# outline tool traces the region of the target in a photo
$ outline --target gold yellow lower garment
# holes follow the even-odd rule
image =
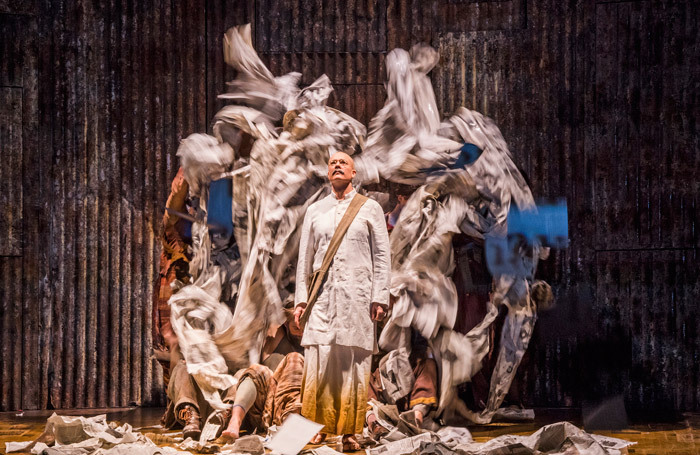
[[[331,435],[356,434],[362,433],[367,407],[368,391],[371,369],[371,351],[354,347],[335,345],[313,345],[305,348],[304,373],[302,383],[302,415],[311,420],[324,425],[322,432]]]

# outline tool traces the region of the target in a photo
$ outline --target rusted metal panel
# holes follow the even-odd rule
[[[42,353],[47,351],[43,340],[42,308],[45,302],[48,271],[48,251],[46,244],[48,225],[47,195],[51,194],[49,181],[42,172],[49,167],[50,154],[44,152],[43,147],[47,144],[40,141],[38,108],[39,104],[38,51],[39,46],[38,31],[38,17],[23,16],[22,38],[25,55],[23,70],[23,87],[22,91],[23,107],[23,157],[22,168],[24,201],[23,206],[23,251],[22,274],[23,299],[22,376],[22,409],[35,409],[41,406],[41,378],[44,364],[40,362]]]
[[[697,357],[700,341],[698,337],[698,311],[696,302],[700,286],[697,279],[699,268],[698,253],[695,249],[679,250],[602,252],[597,255],[598,291],[599,298],[591,308],[591,316],[599,337],[620,331],[618,339],[628,344],[630,358],[627,365],[611,365],[609,369],[599,368],[599,374],[619,379],[629,406],[637,409],[645,407],[660,410],[691,409],[697,407],[700,366]],[[611,350],[625,350],[625,346],[616,343],[607,347]]]
[[[151,356],[151,294],[159,248],[157,233],[162,203],[167,195],[167,184],[178,168],[174,153],[181,137],[206,128],[204,9],[194,4],[124,5],[116,1],[102,8],[86,2],[59,4],[43,12],[39,22],[49,38],[31,51],[38,52],[39,74],[10,71],[11,83],[24,85],[24,93],[35,103],[37,90],[44,99],[38,112],[24,109],[23,126],[41,123],[42,152],[32,151],[25,165],[25,186],[34,198],[25,213],[44,213],[27,224],[32,256],[25,260],[26,313],[16,321],[24,321],[25,341],[8,345],[35,361],[20,363],[32,386],[1,406],[5,409],[23,408],[122,406],[132,403],[162,403],[163,390],[159,372]],[[12,62],[28,62],[24,53],[13,56]],[[22,153],[13,173],[21,178]],[[36,147],[36,137],[28,142]],[[7,20],[0,23],[7,30]]]
[[[0,0],[0,13],[18,14],[27,15],[32,14],[36,14],[38,10],[37,5],[37,0]]]
[[[557,2],[538,2],[538,8],[533,8],[531,26],[527,30],[510,33],[499,31],[456,33],[440,31],[435,42],[442,59],[432,74],[438,105],[441,111],[448,115],[461,106],[477,110],[492,118],[500,128],[518,165],[526,172],[536,197],[569,197],[581,181],[573,178],[576,171],[574,147],[578,146],[575,136],[573,85],[580,75],[574,73],[573,47],[575,43],[571,29],[576,26],[576,10],[559,7]],[[564,21],[553,19],[565,17]]]
[[[385,89],[383,85],[335,85],[334,90],[329,100],[329,105],[350,114],[358,120],[366,125],[368,124],[374,114],[383,106],[386,95]]]
[[[0,349],[2,353],[0,364],[0,409],[21,409],[22,365],[22,345],[21,341],[23,336],[22,323],[22,258],[14,257],[0,257],[0,272],[5,281],[0,289],[0,314],[0,334],[2,345]]]
[[[22,48],[22,40],[17,38],[22,36],[21,28],[22,22],[8,15],[0,15],[0,34],[4,39],[0,41],[0,86],[7,87],[21,87],[23,80],[23,67],[26,54]]]
[[[419,42],[431,44],[434,38],[434,26],[447,19],[437,16],[437,10],[440,0],[398,0],[388,2],[387,9],[387,51],[399,47],[406,49]]]
[[[386,76],[384,59],[385,53],[324,53],[295,53],[261,54],[261,58],[274,75],[278,76],[293,71],[302,73],[301,85],[309,85],[320,76],[326,74],[333,85],[364,84],[384,84]]]
[[[596,145],[596,187],[599,199],[595,210],[599,221],[596,242],[598,249],[681,247],[698,247],[698,236],[694,226],[698,224],[697,199],[700,183],[694,176],[698,168],[697,116],[691,113],[699,111],[697,96],[688,96],[688,88],[696,84],[691,68],[692,56],[699,51],[697,15],[686,5],[661,6],[650,2],[626,2],[598,5],[596,9],[596,125],[599,139]]]
[[[443,30],[454,32],[460,32],[490,30],[513,30],[525,28],[527,23],[527,0],[483,0],[465,1],[441,0],[438,6],[438,14],[440,26]]]
[[[386,51],[386,16],[387,4],[386,0],[373,1],[361,0],[351,0],[343,2],[329,2],[318,0],[261,0],[256,3],[256,48],[260,53],[326,52],[377,52]]]
[[[178,165],[175,153],[179,140],[191,133],[208,130],[211,117],[222,104],[215,98],[234,75],[221,58],[221,37],[229,26],[252,21],[255,45],[274,74],[301,71],[305,85],[326,72],[336,88],[328,103],[367,123],[384,102],[385,52],[424,40],[439,49],[442,61],[432,73],[439,109],[446,115],[461,105],[484,112],[496,121],[537,197],[566,196],[569,206],[571,246],[543,263],[539,273],[553,285],[560,306],[540,317],[523,373],[527,404],[542,406],[576,405],[588,397],[621,389],[631,407],[671,405],[688,411],[700,407],[697,312],[693,300],[698,294],[697,174],[700,170],[697,85],[698,25],[692,2],[596,2],[449,0],[378,2],[262,1],[110,2],[100,5],[81,0],[14,4],[12,14],[0,14],[0,46],[0,87],[0,96],[21,97],[20,113],[4,102],[2,113],[14,112],[1,128],[21,122],[21,161],[1,170],[3,184],[22,176],[21,258],[1,258],[3,351],[0,409],[124,406],[133,403],[159,403],[163,396],[160,373],[151,357],[152,287],[157,273],[161,208]],[[619,345],[619,357],[595,358]],[[21,353],[19,370],[4,367]]]
[[[42,388],[46,391],[42,396],[42,408],[52,406],[56,407],[60,406],[62,375],[62,338],[65,325],[62,320],[64,296],[64,287],[62,277],[65,262],[62,249],[57,241],[61,235],[62,227],[61,220],[64,216],[64,196],[62,192],[62,183],[54,171],[54,167],[60,160],[64,149],[61,145],[64,132],[62,125],[64,114],[63,109],[53,109],[42,105],[40,109],[42,119],[49,128],[51,134],[44,138],[50,142],[45,151],[51,154],[51,166],[45,171],[51,182],[51,191],[54,201],[51,205],[48,238],[50,271],[48,275],[49,289],[48,300],[43,313],[47,335],[45,341],[48,352],[43,358],[47,363],[42,366],[46,373],[42,382]],[[40,93],[46,97],[51,93],[57,106],[64,106],[67,90],[66,81],[63,75],[63,58],[57,58],[64,53],[59,38],[49,41],[50,51],[42,55],[39,71],[40,75],[49,75],[45,90]],[[49,24],[54,31],[63,28],[58,7],[53,13],[44,18],[44,24]]]
[[[0,46],[2,50],[3,70],[10,70],[0,77],[0,81],[13,87],[0,87],[0,152],[3,164],[0,174],[0,204],[3,219],[0,223],[0,279],[3,283],[0,287],[0,313],[2,356],[0,363],[0,409],[14,409],[36,406],[38,333],[37,315],[34,306],[36,301],[29,296],[37,295],[35,257],[35,247],[27,242],[37,239],[35,223],[24,223],[28,215],[33,221],[36,216],[34,197],[37,193],[35,188],[25,188],[23,174],[30,178],[36,174],[29,170],[28,163],[36,164],[36,141],[34,137],[36,129],[36,79],[31,37],[36,31],[33,20],[25,16],[14,15],[6,16],[0,15]]]
[[[22,175],[16,171],[21,168],[23,148],[22,139],[22,90],[18,88],[0,88],[0,158],[3,164],[0,168],[0,206],[2,210],[0,214],[0,256],[22,256],[22,228],[23,202]]]
[[[571,247],[543,263],[539,274],[553,284],[560,306],[541,316],[531,348],[533,359],[524,369],[530,402],[537,405],[573,405],[598,394],[615,392],[615,381],[638,384],[636,392],[625,391],[632,407],[663,401],[659,390],[649,386],[650,378],[638,376],[640,364],[624,364],[624,357],[606,358],[612,344],[630,339],[619,335],[600,335],[598,327],[587,324],[590,308],[617,292],[619,305],[631,305],[638,296],[617,291],[619,277],[608,270],[628,261],[623,255],[639,255],[633,250],[594,268],[597,248],[695,247],[695,226],[696,182],[687,172],[697,172],[697,139],[688,135],[698,125],[677,112],[665,126],[658,122],[664,102],[684,106],[681,112],[697,112],[697,97],[680,98],[671,77],[662,82],[659,75],[663,61],[676,51],[675,72],[687,88],[693,65],[687,58],[697,47],[697,20],[689,18],[688,4],[655,10],[655,21],[649,22],[650,3],[602,5],[570,5],[560,2],[528,2],[526,29],[454,33],[439,20],[435,20],[435,44],[441,54],[441,63],[432,74],[440,109],[447,114],[462,104],[488,114],[498,123],[518,163],[528,177],[536,197],[565,196],[569,202]],[[625,270],[627,283],[636,282],[635,272],[646,267],[659,272],[658,281],[635,285],[635,293],[656,292],[658,300],[647,299],[642,308],[659,305],[669,311],[668,305],[657,303],[675,294],[662,272],[666,266],[653,259],[653,251],[645,251],[643,258]],[[672,385],[687,379],[672,369],[665,372],[665,384],[677,397],[673,403],[679,409],[697,408],[697,386],[689,391]],[[663,40],[679,40],[685,44],[671,50],[668,44],[654,43],[654,24],[671,18],[677,32],[664,35]],[[608,372],[581,376],[580,371],[597,371],[595,352]],[[623,334],[630,330],[630,322],[622,318],[619,327]],[[653,176],[652,183],[640,188],[641,175]],[[654,210],[654,204],[674,205],[675,209]],[[634,191],[623,194],[626,179]],[[648,359],[663,363],[662,357],[651,355]],[[632,347],[621,346],[630,357]],[[630,128],[637,134],[630,143]],[[654,342],[664,339],[665,334],[658,334]],[[658,345],[648,351],[659,353]],[[653,149],[644,146],[655,142]],[[646,224],[645,232],[637,227]],[[660,175],[659,168],[669,170]]]
[[[207,102],[207,108],[206,117],[207,121],[211,121],[217,111],[221,109],[225,103],[217,99],[218,95],[226,90],[226,82],[233,80],[236,72],[223,61],[223,36],[228,29],[234,26],[251,23],[251,34],[254,46],[256,39],[255,2],[250,0],[231,2],[224,0],[206,0],[206,60],[207,76],[206,80]],[[160,188],[169,187],[167,183],[158,187]]]

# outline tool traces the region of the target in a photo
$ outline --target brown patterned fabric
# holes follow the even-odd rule
[[[301,387],[304,365],[304,356],[295,352],[286,355],[284,359],[277,367],[271,379],[266,399],[265,408],[263,415],[263,420],[268,427],[274,425],[280,425],[286,418],[289,414],[294,413],[300,414],[301,410]]]
[[[160,258],[160,271],[154,292],[153,319],[153,334],[154,350],[169,351],[167,339],[174,336],[170,323],[170,308],[167,302],[172,294],[170,284],[176,279],[185,277],[188,273],[187,243],[184,238],[185,223],[182,219],[165,211],[162,221],[162,250]],[[186,203],[189,187],[181,167],[171,184],[171,191],[166,203],[166,207],[182,212],[186,212]],[[165,385],[169,383],[170,375],[169,362],[164,360],[160,362],[163,368]],[[156,356],[159,360],[168,356]]]
[[[239,385],[245,378],[252,378],[257,391],[256,400],[248,412],[241,426],[242,430],[251,431],[266,431],[269,426],[281,424],[290,413],[300,413],[301,405],[301,382],[304,365],[304,358],[300,353],[292,352],[284,357],[273,373],[267,366],[255,364],[240,372],[235,375]],[[224,402],[232,403],[235,401],[236,385],[226,392]]]
[[[415,362],[414,370],[415,382],[411,393],[408,398],[408,408],[411,409],[415,406],[421,404],[427,405],[430,407],[437,407],[438,398],[437,389],[437,364],[433,358],[418,358]]]
[[[410,358],[411,366],[413,367],[414,383],[410,394],[396,402],[396,406],[400,412],[408,411],[417,405],[425,405],[431,408],[436,408],[438,403],[438,382],[437,365],[434,359],[428,355],[417,355],[414,351]],[[382,402],[382,388],[379,370],[378,367],[372,374],[370,382],[369,393],[369,399],[373,399]]]
[[[257,391],[256,399],[252,406],[247,413],[241,425],[241,430],[252,432],[266,430],[267,426],[263,420],[263,416],[266,404],[266,399],[271,381],[274,373],[267,367],[259,364],[254,364],[244,370],[241,370],[233,376],[237,379],[239,385],[245,378],[251,378]],[[237,384],[227,390],[225,395],[223,401],[227,403],[234,403],[237,388]]]
[[[161,419],[162,424],[167,430],[181,426],[183,422],[178,420],[178,412],[187,404],[192,405],[197,409],[202,416],[208,416],[212,409],[203,397],[197,386],[191,376],[187,371],[187,366],[180,356],[177,348],[172,356],[172,361],[169,366],[170,376],[170,380],[166,387],[168,402],[167,408]]]
[[[274,372],[264,365],[255,364],[245,369],[239,370],[234,376],[239,384],[248,377],[252,380],[257,391],[255,402],[246,415],[240,429],[248,432],[265,431],[272,425],[280,425],[290,413],[300,413],[301,405],[301,383],[304,365],[304,357],[295,351],[285,356]],[[176,418],[176,410],[186,404],[191,404],[197,407],[202,415],[208,415],[212,410],[197,388],[191,377],[187,372],[185,363],[180,359],[173,364],[171,382],[167,387],[169,406],[162,420],[165,428],[171,428],[177,424]],[[235,400],[237,385],[226,390],[223,401],[232,404]]]
[[[183,360],[180,360],[172,366],[171,374],[171,380],[167,388],[167,393],[168,397],[174,404],[176,411],[186,404],[190,404],[195,406],[200,409],[200,399],[196,385],[194,381],[187,371],[187,366]]]

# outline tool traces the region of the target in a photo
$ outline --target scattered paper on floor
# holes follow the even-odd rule
[[[291,414],[280,427],[267,446],[271,451],[284,455],[297,455],[311,439],[316,434],[323,428],[323,425],[311,421],[297,414]]]

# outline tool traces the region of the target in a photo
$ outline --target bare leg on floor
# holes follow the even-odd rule
[[[236,391],[235,399],[231,411],[231,417],[226,429],[221,434],[222,439],[229,441],[233,441],[239,438],[240,429],[246,414],[254,404],[257,394],[257,390],[253,381],[250,377],[246,377],[239,385]]]
[[[244,418],[246,414],[246,409],[235,404],[231,411],[231,417],[228,424],[227,428],[222,432],[221,437],[226,440],[230,441],[234,441],[239,438],[239,434],[241,425]]]

